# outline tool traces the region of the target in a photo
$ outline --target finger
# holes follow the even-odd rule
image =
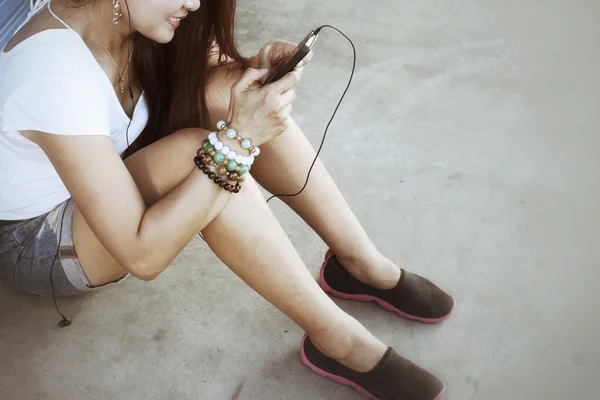
[[[312,61],[312,60],[314,56],[314,52],[312,50],[310,51],[309,52],[305,58],[305,60],[306,64],[307,64]]]
[[[247,68],[242,75],[238,81],[234,85],[232,89],[241,91],[248,90],[252,84],[258,81],[265,76],[269,69],[262,69],[258,70],[250,68]]]
[[[266,81],[269,79],[270,75],[271,74],[265,74],[263,77],[258,80],[258,82],[262,85],[260,86],[264,86]]]
[[[286,120],[291,114],[292,112],[293,105],[290,103],[278,114],[278,118],[282,121]]]
[[[304,71],[304,66],[300,66],[302,67],[295,67],[294,70],[295,71],[299,73],[300,74],[300,78],[302,78]]]
[[[270,53],[272,49],[273,45],[271,41],[261,48],[258,55],[259,64],[259,68],[269,68],[271,63],[270,62]]]
[[[301,74],[295,71],[291,71],[279,80],[273,83],[274,86],[273,89],[280,93],[283,93],[294,87],[299,83],[301,78]]]
[[[297,67],[303,67],[309,63],[312,59],[314,54],[312,50],[298,63]]]
[[[290,89],[282,94],[281,97],[281,102],[284,106],[284,107],[289,105],[290,104],[295,100],[296,96],[296,92],[292,89]]]

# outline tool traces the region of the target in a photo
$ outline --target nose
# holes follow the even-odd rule
[[[196,11],[200,8],[201,2],[201,0],[185,0],[183,6],[183,7],[191,12]]]

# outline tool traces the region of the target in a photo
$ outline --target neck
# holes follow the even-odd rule
[[[95,29],[103,42],[111,53],[118,56],[124,49],[128,47],[133,32],[130,28],[129,20],[127,11],[124,9],[121,11],[123,14],[117,24],[113,24],[114,12],[111,1],[102,1],[92,4],[83,6],[81,11],[84,13],[84,22],[88,22],[86,31],[88,37],[96,36]],[[85,15],[86,11],[89,20]],[[127,8],[123,5],[122,8]]]
[[[134,31],[130,31],[128,15],[124,1],[121,2],[123,15],[117,24],[112,24],[113,15],[112,1],[83,1],[84,7],[81,0],[69,0],[55,1],[51,2],[52,10],[64,20],[72,28],[77,31],[87,44],[95,48],[99,40],[93,28],[95,28],[102,41],[115,58],[121,58],[121,54],[126,53],[130,43],[131,35]],[[86,16],[85,12],[87,12],[89,19]]]

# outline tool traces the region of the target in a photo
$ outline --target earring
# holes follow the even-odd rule
[[[120,2],[119,0],[113,0],[113,16],[112,23],[116,25],[122,17],[121,7]]]

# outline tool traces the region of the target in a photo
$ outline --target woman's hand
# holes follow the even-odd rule
[[[268,69],[269,73],[263,78],[260,80],[263,84],[268,77],[273,74],[289,60],[294,54],[298,44],[282,40],[274,40],[269,42],[264,46],[262,47],[257,56],[258,64],[258,69]],[[302,76],[304,66],[308,64],[313,59],[313,54],[311,50],[306,56],[295,68]]]
[[[270,84],[261,86],[256,83],[268,73],[267,69],[258,70],[249,68],[232,87],[228,119],[230,127],[236,129],[241,137],[250,139],[254,146],[259,146],[275,138],[287,130],[290,122],[290,116],[292,109],[292,103],[297,95],[293,89],[301,80],[301,73],[297,71],[292,71],[279,80]]]
[[[261,87],[258,82],[263,83],[266,79],[292,57],[298,45],[289,42],[280,40],[269,41],[262,49],[257,56],[259,70],[248,69],[232,87],[228,120],[232,128],[239,131],[240,136],[251,139],[253,145],[258,146],[271,140],[284,132],[289,126],[292,103],[296,96],[293,88],[301,81],[303,67],[310,62],[313,56],[312,51],[297,65],[295,69],[276,82]]]

